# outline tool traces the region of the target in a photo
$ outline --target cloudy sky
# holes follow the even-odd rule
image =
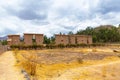
[[[0,0],[0,36],[3,36],[9,34],[19,34],[31,32],[34,33],[42,33],[48,36],[50,36],[54,34],[55,33],[63,32],[64,33],[71,31],[75,32],[81,29],[85,29],[88,26],[97,27],[95,26],[109,24],[116,25],[120,24],[120,0]]]

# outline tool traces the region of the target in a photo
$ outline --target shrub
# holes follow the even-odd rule
[[[80,44],[75,45],[78,47],[87,47],[89,45],[82,43]]]
[[[48,49],[52,49],[56,48],[56,45],[54,44],[47,44],[46,47]]]
[[[37,45],[37,49],[43,49],[45,47],[42,45]]]
[[[82,64],[83,63],[83,59],[81,58],[77,58],[78,63]]]
[[[94,47],[99,46],[105,46],[105,44],[103,43],[94,43],[90,45]]]
[[[73,47],[77,47],[77,45],[75,44],[67,44],[66,47],[69,48]]]
[[[58,46],[57,44],[58,48],[65,48],[65,45],[63,44],[58,44]]]

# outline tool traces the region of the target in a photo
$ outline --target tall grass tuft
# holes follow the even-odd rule
[[[37,53],[36,52],[34,53],[35,52],[31,52],[29,53],[21,56],[24,58],[24,61],[22,61],[22,65],[25,70],[32,76],[35,76],[36,74],[36,70],[37,62],[36,64],[37,58]]]
[[[14,57],[16,58],[16,62],[18,63],[19,62],[18,53],[19,53],[18,49],[14,49],[13,52]]]

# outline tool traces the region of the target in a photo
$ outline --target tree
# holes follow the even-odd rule
[[[78,33],[75,34],[82,35],[91,35],[93,38],[93,42],[119,42],[120,40],[120,30],[119,26],[118,28],[114,26],[110,25],[105,25],[103,26],[103,25],[96,28],[88,27],[84,30],[80,30],[76,32]]]
[[[4,40],[2,41],[1,42],[2,45],[7,45],[7,40]]]
[[[47,38],[46,34],[44,37],[44,44],[50,44],[50,38]]]
[[[55,36],[52,36],[50,39],[50,43],[53,44],[55,43]]]
[[[74,33],[71,31],[67,33],[69,34],[67,35],[72,35]]]

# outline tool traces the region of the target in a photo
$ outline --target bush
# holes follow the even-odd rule
[[[82,64],[83,63],[83,59],[81,58],[77,58],[78,63]]]
[[[57,47],[56,45],[52,44],[47,44],[46,47],[48,49],[53,49]]]
[[[105,44],[103,43],[94,43],[90,45],[94,47],[99,46],[105,46]]]
[[[67,44],[66,47],[69,48],[73,47],[77,47],[77,45],[75,44]]]
[[[57,47],[60,48],[64,48],[67,47],[63,44],[58,44]]]
[[[42,45],[37,45],[37,49],[43,49],[45,47]]]

